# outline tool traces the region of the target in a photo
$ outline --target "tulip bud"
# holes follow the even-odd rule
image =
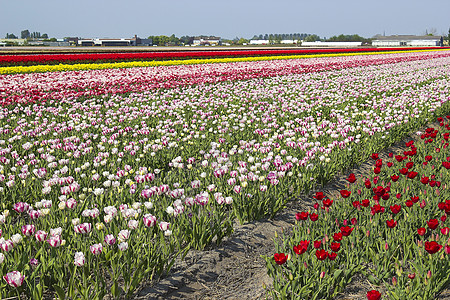
[[[415,273],[410,273],[409,275],[408,273],[408,278],[412,280],[415,278]]]
[[[323,279],[325,277],[325,273],[323,270],[320,274],[320,278]]]
[[[384,247],[386,251],[387,250],[389,249],[389,246],[387,242],[386,242]]]
[[[397,282],[397,280],[395,276],[392,278],[392,282],[393,286],[396,286]]]
[[[428,279],[430,279],[432,275],[431,271],[430,269],[427,273],[427,275],[426,275]]]
[[[450,254],[450,246],[446,245],[444,249],[444,250],[447,255]]]
[[[293,281],[293,275],[290,271],[289,276],[289,280],[292,281]]]

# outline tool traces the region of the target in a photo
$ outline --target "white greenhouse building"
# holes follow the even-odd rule
[[[437,36],[424,36],[402,35],[396,35],[392,36],[382,36],[378,37],[372,41],[372,46],[381,47],[393,47],[410,46],[415,47],[440,46],[441,37]]]

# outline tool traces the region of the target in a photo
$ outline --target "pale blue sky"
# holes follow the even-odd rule
[[[365,37],[371,37],[376,34],[414,34],[419,35],[434,28],[438,35],[447,34],[450,26],[450,0],[307,0],[279,0],[275,1],[261,0],[230,0],[226,1],[204,0],[84,0],[0,0],[0,39],[8,33],[19,35],[22,30],[38,31],[59,38],[66,36],[130,38],[136,34],[141,37],[152,35],[169,35],[174,34],[179,37],[185,35],[215,35],[224,38],[244,37],[249,39],[255,35],[267,33],[314,33],[324,37],[341,34],[358,34]]]

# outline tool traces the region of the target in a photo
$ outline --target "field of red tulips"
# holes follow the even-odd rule
[[[50,64],[65,64],[88,63],[106,63],[128,61],[168,60],[183,59],[199,59],[216,58],[239,57],[271,56],[284,55],[324,54],[339,53],[355,53],[376,52],[411,51],[441,49],[441,47],[414,47],[412,48],[360,48],[338,49],[277,49],[255,50],[225,50],[203,51],[165,51],[141,53],[97,53],[75,54],[36,54],[30,55],[16,54],[0,55],[0,67],[5,66],[20,66]]]
[[[332,299],[345,289],[355,274],[362,274],[375,288],[367,292],[367,299],[393,299],[435,299],[450,283],[450,233],[448,217],[450,210],[448,185],[450,174],[449,138],[450,134],[449,117],[438,118],[439,128],[429,127],[423,132],[417,132],[417,141],[411,140],[405,144],[408,150],[401,153],[389,153],[387,157],[381,158],[378,153],[372,153],[373,167],[372,175],[359,178],[352,173],[347,177],[347,189],[340,190],[340,197],[329,197],[321,192],[315,192],[315,202],[313,210],[296,213],[296,224],[292,236],[284,237],[277,241],[277,253],[266,259],[269,272],[274,279],[273,299]]]
[[[58,299],[133,299],[145,285],[154,285],[172,274],[171,269],[189,253],[202,254],[221,245],[241,225],[265,218],[275,218],[290,201],[314,196],[315,206],[298,212],[292,233],[280,236],[269,253],[264,253],[264,267],[273,282],[267,293],[274,299],[332,299],[341,294],[355,276],[361,276],[372,285],[366,292],[368,299],[432,299],[446,288],[450,272],[449,220],[450,206],[448,187],[450,165],[448,117],[438,118],[450,114],[450,51],[412,51],[399,53],[213,63],[32,73],[0,75],[0,298]],[[338,197],[315,191],[340,173],[370,157],[374,164],[371,174],[363,177],[349,174],[347,188],[339,190]],[[402,139],[413,131],[418,139],[407,141],[407,151],[381,156],[379,152]],[[439,126],[416,132],[422,127],[437,120]]]

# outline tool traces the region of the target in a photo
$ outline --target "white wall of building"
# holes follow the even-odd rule
[[[302,42],[301,46],[314,47],[355,47],[360,46],[363,44],[360,42],[325,42],[317,41],[315,42]]]

